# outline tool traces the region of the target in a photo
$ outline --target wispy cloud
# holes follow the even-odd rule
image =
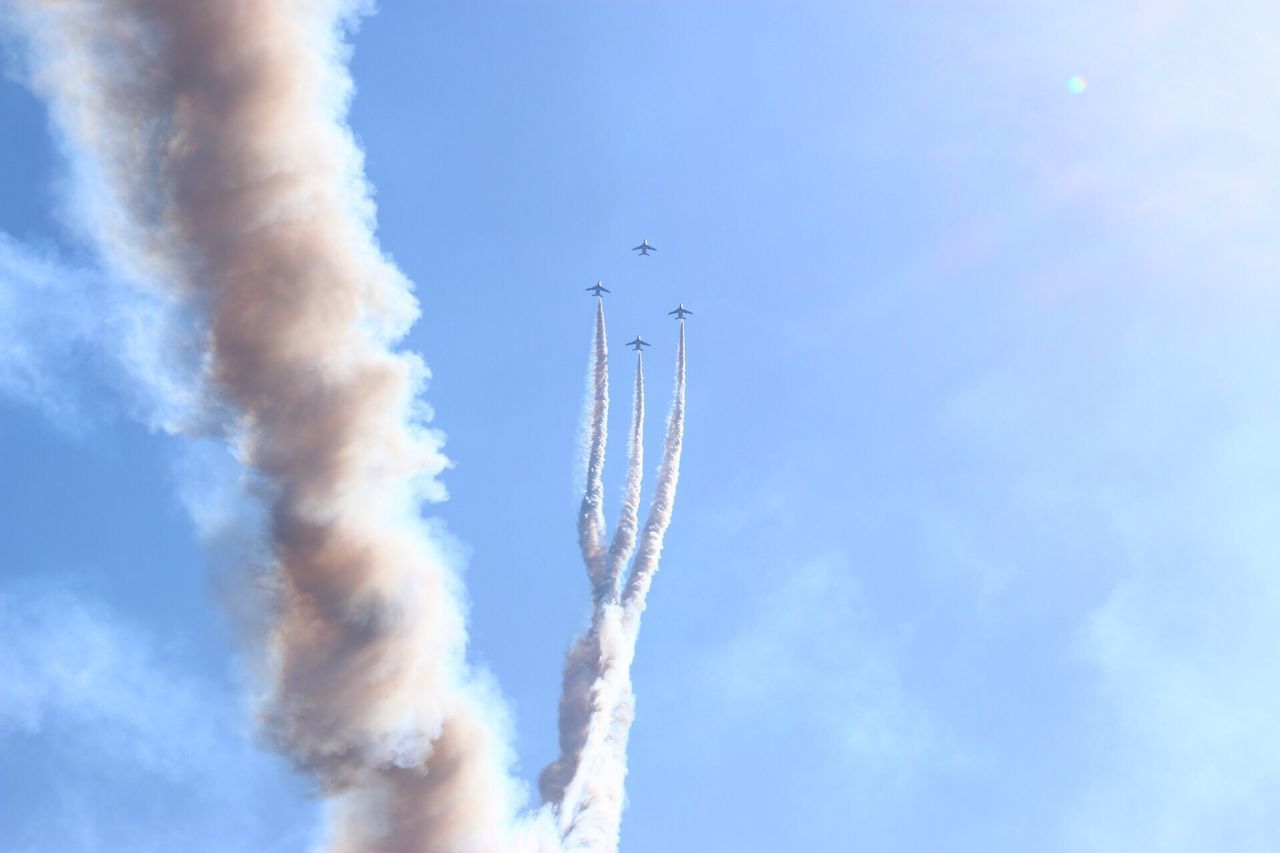
[[[1079,638],[1079,654],[1096,669],[1099,691],[1113,717],[1099,730],[1098,777],[1069,817],[1069,836],[1086,849],[1269,850],[1280,835],[1280,817],[1273,807],[1280,795],[1280,739],[1272,722],[1280,715],[1280,690],[1273,676],[1273,662],[1280,654],[1280,635],[1274,616],[1280,609],[1280,582],[1274,571],[1280,556],[1273,528],[1280,506],[1273,484],[1280,475],[1280,453],[1273,439],[1280,427],[1274,417],[1253,428],[1228,430],[1205,448],[1196,473],[1155,506],[1130,505],[1119,511],[1134,568],[1087,619]]]
[[[900,681],[896,651],[878,630],[861,595],[856,576],[841,560],[812,560],[778,574],[779,583],[760,598],[740,622],[738,631],[708,653],[703,662],[703,675],[730,714],[740,715],[747,730],[763,730],[777,724],[825,749],[854,786],[909,778],[922,764],[937,759],[942,740],[933,720],[913,699]]]
[[[158,429],[174,430],[195,427],[202,419],[203,394],[191,377],[200,375],[198,348],[180,336],[174,300],[130,286],[95,267],[70,260],[54,249],[20,242],[0,232],[0,395],[41,412],[51,423],[66,434],[83,437],[104,417],[119,411]]]
[[[319,808],[305,801],[303,787],[279,759],[257,748],[248,732],[249,720],[233,687],[191,673],[183,656],[69,582],[12,582],[0,588],[0,632],[7,640],[0,654],[0,740],[9,758],[0,774],[6,793],[6,818],[0,832],[6,850],[305,849],[319,830]]]

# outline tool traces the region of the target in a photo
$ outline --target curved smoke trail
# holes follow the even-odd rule
[[[495,733],[491,699],[479,695],[465,662],[466,632],[460,587],[437,537],[418,517],[421,499],[444,497],[436,476],[445,464],[437,437],[414,416],[426,369],[416,357],[392,348],[418,315],[409,283],[381,253],[373,234],[373,208],[360,153],[344,120],[352,91],[344,35],[365,2],[274,0],[232,4],[155,0],[18,2],[8,12],[31,40],[31,85],[50,100],[54,120],[78,157],[77,169],[94,189],[93,237],[111,262],[180,296],[207,321],[193,336],[204,341],[208,384],[230,414],[225,427],[267,494],[271,566],[270,693],[262,710],[269,737],[334,799],[329,831],[331,848],[340,851],[440,851],[510,849],[514,808],[507,746]]]
[[[634,693],[630,675],[645,601],[659,562],[665,536],[671,520],[681,460],[685,412],[685,332],[683,320],[680,325],[674,399],[667,427],[654,498],[622,601],[607,602],[597,609],[595,624],[599,653],[597,676],[591,690],[591,714],[574,778],[567,787],[560,809],[560,824],[566,850],[617,850],[622,812],[625,803],[626,749],[634,713]]]

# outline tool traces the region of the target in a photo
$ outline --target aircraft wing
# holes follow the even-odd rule
[[[644,244],[640,244],[635,247],[633,247],[632,251],[634,251],[641,250],[645,248]]]

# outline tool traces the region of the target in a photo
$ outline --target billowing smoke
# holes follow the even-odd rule
[[[100,181],[103,215],[96,232],[103,255],[187,299],[204,314],[207,380],[233,416],[225,426],[269,501],[271,689],[262,709],[268,737],[333,795],[332,848],[345,851],[502,849],[515,805],[506,749],[465,665],[466,635],[460,589],[437,539],[417,517],[420,500],[443,496],[435,476],[445,464],[437,438],[419,423],[416,396],[427,372],[417,357],[391,348],[416,318],[417,307],[405,278],[381,255],[373,235],[373,211],[358,149],[343,121],[352,86],[344,65],[343,33],[360,4],[271,0],[249,3],[73,1],[19,5],[15,15],[32,42],[31,83],[50,100],[57,124]]]
[[[379,251],[361,155],[344,120],[352,92],[345,37],[368,5],[360,0],[257,0],[251,3],[178,0],[14,0],[3,14],[29,43],[28,81],[47,101],[77,177],[81,224],[114,274],[161,294],[187,332],[187,348],[201,355],[189,383],[205,400],[188,428],[227,437],[250,474],[251,498],[265,505],[260,587],[264,598],[267,686],[260,710],[265,738],[310,775],[331,803],[328,843],[334,851],[449,851],[617,847],[627,736],[634,711],[629,672],[645,593],[656,568],[676,486],[684,412],[684,341],[682,324],[676,390],[655,500],[624,595],[622,573],[636,541],[643,454],[643,377],[638,360],[626,491],[618,530],[606,548],[602,480],[608,411],[607,352],[603,305],[597,305],[585,495],[578,530],[595,606],[591,626],[570,652],[561,707],[562,758],[542,775],[543,810],[518,818],[520,791],[511,774],[502,703],[469,669],[462,588],[449,562],[447,538],[419,515],[422,501],[443,499],[441,438],[424,425],[419,394],[428,372],[418,357],[395,348],[419,312],[408,281]]]

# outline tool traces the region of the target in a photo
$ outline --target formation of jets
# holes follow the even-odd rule
[[[681,303],[667,315],[674,316],[679,322],[683,323],[687,315],[694,314]],[[643,340],[638,334],[635,339],[625,344],[636,352],[642,352],[644,348],[652,345],[648,342]],[[602,294],[612,292],[604,286],[603,281],[597,280],[595,284],[585,290],[592,293],[598,298],[602,298]],[[641,244],[633,248],[632,251],[637,251],[640,255],[645,256],[657,250],[645,238]]]

